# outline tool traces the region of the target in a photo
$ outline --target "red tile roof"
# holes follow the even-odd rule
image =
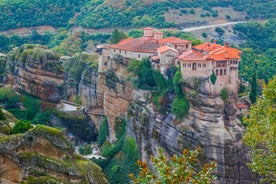
[[[205,60],[201,53],[194,50],[188,50],[190,51],[183,52],[179,57],[179,59],[185,62],[186,61],[205,61]]]
[[[162,46],[157,49],[157,52],[162,53],[166,52],[170,50],[176,53],[177,53],[179,52],[175,49],[166,45],[164,46]]]
[[[155,28],[149,27],[145,27],[144,30],[153,30]]]
[[[187,44],[191,43],[191,41],[185,40],[175,37],[169,37],[165,38],[158,40],[158,43],[163,44],[167,43],[178,44]]]
[[[155,61],[160,59],[159,56],[155,55],[156,56],[152,56],[151,59]]]
[[[248,109],[248,106],[242,103],[237,103],[236,106],[236,108],[241,109]]]
[[[206,44],[201,44],[193,47],[193,49],[200,51],[206,51],[206,59],[209,60],[216,60],[214,61],[221,60],[237,59],[241,59],[240,58],[241,51],[237,49],[232,48],[225,45],[226,46],[217,45],[219,44],[209,43],[204,43]]]
[[[129,51],[140,52],[151,53],[155,53],[159,45],[156,41],[157,40],[151,40],[143,38],[128,38],[126,39],[125,39],[116,44],[110,46],[110,48],[119,49]]]

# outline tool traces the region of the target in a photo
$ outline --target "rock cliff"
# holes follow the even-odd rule
[[[63,78],[64,74],[64,71],[59,60],[59,58],[55,53],[40,46],[26,45],[15,49],[8,54],[7,68],[8,82],[14,85],[14,87],[16,90],[24,92],[48,101],[56,102],[65,97],[68,96]]]
[[[168,155],[180,154],[184,148],[193,149],[198,145],[202,147],[204,158],[208,160],[215,160],[217,163],[217,169],[218,183],[252,183],[252,175],[246,164],[246,152],[241,141],[244,130],[240,122],[236,117],[236,112],[235,103],[239,86],[239,81],[223,87],[219,85],[212,85],[208,78],[192,78],[185,80],[182,86],[182,90],[186,95],[191,107],[188,116],[180,121],[175,118],[170,109],[164,114],[156,113],[156,108],[151,102],[151,98],[145,98],[151,96],[150,91],[137,90],[133,90],[130,84],[126,82],[127,75],[126,66],[113,60],[111,64],[111,69],[100,74],[97,91],[103,93],[103,107],[109,121],[111,137],[114,136],[113,124],[115,117],[123,114],[126,118],[128,129],[128,134],[135,138],[143,160],[149,160],[149,155],[158,155],[158,148],[163,148]],[[224,100],[221,97],[221,92],[223,88],[228,92],[228,98]]]
[[[242,183],[246,184],[253,183],[252,175],[246,164],[246,150],[243,146],[241,141],[244,130],[240,122],[235,115],[236,110],[234,104],[238,88],[238,80],[235,85],[227,86],[229,96],[227,100],[223,101],[220,96],[220,91],[215,86],[210,84],[208,79],[202,79],[197,82],[189,81],[183,85],[183,90],[187,96],[191,105],[189,115],[181,121],[176,120],[174,115],[170,113],[162,115],[154,111],[153,105],[149,101],[145,99],[146,92],[136,91],[133,99],[129,106],[127,113],[128,125],[128,133],[135,136],[139,149],[144,160],[149,160],[149,155],[156,155],[160,147],[165,149],[167,155],[180,154],[184,148],[194,149],[197,146],[202,147],[206,160],[215,160],[217,164],[217,173],[218,178],[217,183]]]
[[[98,166],[89,160],[87,160],[75,154],[71,144],[58,130],[48,127],[39,125],[24,134],[13,135],[5,136],[0,139],[0,181],[7,184],[20,183],[43,183],[47,182],[54,183],[89,183],[93,184],[102,183],[108,183],[101,170]]]

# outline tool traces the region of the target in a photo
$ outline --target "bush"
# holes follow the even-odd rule
[[[105,117],[100,127],[98,135],[97,142],[99,146],[102,146],[106,140],[107,140],[109,135],[108,126],[108,122],[106,117]]]
[[[202,37],[206,38],[207,37],[207,33],[203,32],[202,35]]]
[[[191,14],[195,14],[195,10],[193,9],[192,9],[188,12]]]
[[[220,95],[223,101],[224,100],[225,101],[228,97],[228,92],[226,88],[224,88],[221,90],[221,94]]]
[[[188,115],[189,109],[190,107],[188,102],[186,98],[184,97],[176,97],[178,98],[174,99],[172,106],[172,111],[175,115],[177,119],[181,120],[185,115]]]
[[[12,134],[24,133],[29,130],[29,129],[33,127],[30,122],[26,122],[20,121],[16,123],[15,124],[15,125],[12,130]]]
[[[210,76],[210,80],[213,85],[216,83],[217,77],[212,70],[212,74]]]

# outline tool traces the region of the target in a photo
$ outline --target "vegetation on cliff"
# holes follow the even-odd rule
[[[23,177],[21,182],[28,184],[31,183],[42,183],[45,181],[53,183],[92,183],[108,183],[100,169],[96,164],[73,153],[74,151],[71,143],[61,132],[56,129],[46,126],[38,125],[34,128],[29,130],[23,134],[7,136],[0,138],[0,158],[9,155],[12,162],[13,162],[21,168]],[[4,175],[5,181],[13,181],[10,175]],[[22,151],[17,152],[18,148]]]
[[[115,128],[117,141],[113,143],[109,143],[107,139],[101,147],[102,156],[106,159],[93,159],[96,163],[100,165],[107,177],[109,182],[112,184],[123,183],[129,183],[130,180],[127,174],[131,172],[138,173],[138,168],[136,162],[139,158],[139,154],[137,149],[136,144],[134,139],[130,137],[126,137],[126,123],[124,120],[117,118],[115,122]]]
[[[258,173],[264,182],[275,183],[276,181],[276,167],[276,145],[275,141],[276,133],[276,108],[275,104],[276,94],[276,77],[275,77],[265,86],[264,86],[262,98],[258,98],[255,104],[251,106],[250,111],[248,117],[244,118],[244,121],[247,125],[246,131],[243,140],[246,145],[250,147],[250,155],[253,161],[249,165],[253,172]]]
[[[151,163],[154,169],[150,170],[146,162],[139,161],[137,162],[139,166],[140,171],[138,176],[136,178],[132,173],[128,175],[132,179],[132,183],[136,184],[153,183],[199,183],[210,184],[214,182],[216,178],[214,174],[215,168],[215,163],[213,162],[202,165],[199,163],[198,158],[200,150],[198,147],[196,150],[190,151],[184,149],[181,156],[175,155],[168,160],[160,148],[159,152],[159,156],[156,158],[152,156],[151,159]]]

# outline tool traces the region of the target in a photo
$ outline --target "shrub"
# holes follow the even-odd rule
[[[225,101],[228,97],[228,92],[226,88],[223,88],[221,91],[221,95],[220,93],[221,98]]]
[[[217,77],[214,73],[213,71],[212,74],[210,76],[210,80],[213,85],[216,83]]]
[[[24,133],[29,130],[29,129],[33,127],[30,122],[26,122],[20,121],[16,123],[12,130],[12,134]]]
[[[207,33],[203,32],[202,35],[202,37],[206,38],[207,37]]]
[[[108,126],[108,122],[106,116],[103,121],[101,126],[100,127],[98,135],[97,142],[99,145],[100,146],[102,146],[107,139],[109,135]]]
[[[174,99],[172,106],[172,111],[175,115],[177,119],[181,120],[185,115],[188,115],[189,109],[190,107],[188,102],[186,98],[184,97],[178,97]]]

